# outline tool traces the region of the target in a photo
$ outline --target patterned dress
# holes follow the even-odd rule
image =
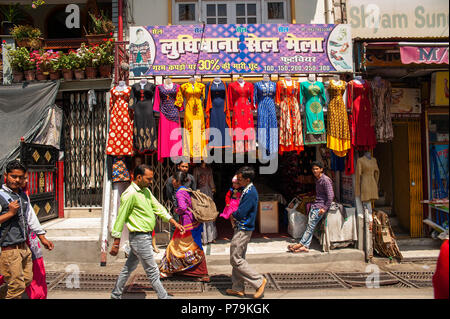
[[[183,137],[183,157],[188,158],[201,159],[205,159],[207,155],[206,144],[205,122],[203,108],[202,98],[205,99],[205,85],[201,83],[195,82],[195,84],[189,83],[182,84],[177,94],[175,105],[181,108],[185,102],[184,132]]]
[[[150,154],[157,150],[156,123],[153,114],[153,104],[152,104],[155,91],[155,85],[151,83],[147,82],[143,88],[140,83],[133,84],[132,89],[130,103],[130,109],[133,109],[134,113],[133,145],[135,153],[142,154]]]
[[[328,88],[330,99],[328,107],[328,112],[327,147],[333,151],[335,155],[342,157],[346,156],[347,152],[351,147],[351,138],[346,107],[343,99],[343,95],[346,89],[346,82],[341,80],[339,85],[334,80],[330,80]]]
[[[162,162],[163,158],[172,157],[177,157],[182,156],[181,129],[180,117],[179,112],[183,110],[183,106],[180,108],[175,105],[176,98],[180,87],[178,84],[174,84],[170,87],[163,84],[156,87],[153,110],[160,113],[158,132],[158,161]],[[178,143],[179,147],[176,146]]]
[[[376,137],[378,142],[387,142],[392,140],[394,136],[391,114],[390,110],[392,102],[392,93],[391,84],[389,81],[381,79],[379,80],[375,79],[371,83],[373,94],[373,109],[375,121],[375,125]]]
[[[360,84],[354,81],[349,81],[347,91],[348,107],[352,109],[351,116],[351,121],[350,121],[352,136],[352,146],[359,150],[368,150],[373,149],[376,145],[376,139],[372,114],[372,91],[370,83],[367,80]]]
[[[237,152],[250,152],[256,150],[256,136],[254,126],[254,122],[252,110],[255,109],[253,98],[254,96],[254,88],[252,83],[245,82],[243,86],[237,81],[228,85],[228,98],[230,111],[234,112],[232,116],[233,140],[235,142],[234,151]]]
[[[106,151],[107,155],[124,155],[133,156],[133,123],[130,118],[128,108],[128,103],[131,91],[131,86],[122,91],[118,90],[115,87],[110,90],[111,95],[110,98],[110,124]]]
[[[306,131],[304,136],[305,140],[304,141],[305,145],[322,144],[326,143],[325,123],[324,120],[323,107],[326,103],[325,90],[322,82],[317,81],[313,82],[305,81],[300,84],[300,104],[305,104],[306,124]]]
[[[289,86],[285,80],[281,80],[277,82],[276,97],[276,104],[278,104],[280,108],[279,141],[279,154],[283,154],[285,152],[296,151],[298,155],[304,150],[304,146],[302,129],[302,125],[298,100],[299,94],[299,83],[294,81]]]
[[[223,82],[215,83],[213,80],[206,88],[207,95],[206,102],[206,129],[212,129],[209,131],[208,138],[209,142],[208,147],[213,148],[227,148],[231,147],[231,132],[229,128],[231,127],[231,119],[227,96],[227,85]],[[221,134],[220,138],[214,134],[214,131]]]
[[[259,146],[262,150],[262,157],[265,159],[270,159],[273,155],[277,155],[278,151],[278,132],[277,117],[274,99],[276,92],[276,83],[269,81],[260,81],[254,85],[254,100],[258,110],[258,129],[257,133]]]

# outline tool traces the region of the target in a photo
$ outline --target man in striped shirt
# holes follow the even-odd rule
[[[331,179],[323,173],[323,164],[318,161],[312,162],[312,172],[316,179],[316,197],[309,212],[307,227],[303,235],[298,244],[291,245],[287,246],[290,251],[295,253],[300,252],[308,252],[315,228],[330,207],[334,198],[333,184]]]

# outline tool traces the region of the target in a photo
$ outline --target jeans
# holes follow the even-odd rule
[[[307,248],[310,246],[315,228],[319,222],[325,214],[319,215],[319,210],[321,209],[311,209],[309,213],[308,220],[308,224],[306,229],[300,241],[298,242]]]
[[[160,280],[160,274],[159,269],[153,257],[152,238],[151,233],[135,233],[131,232],[129,235],[130,246],[131,250],[127,260],[117,280],[114,288],[111,294],[111,299],[121,299],[124,287],[129,277],[138,265],[139,261],[140,261],[149,279],[151,284],[159,299],[169,299],[168,293],[167,293]]]

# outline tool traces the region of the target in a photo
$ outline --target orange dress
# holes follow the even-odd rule
[[[299,83],[293,80],[290,86],[284,79],[277,82],[276,93],[276,104],[278,104],[280,108],[279,135],[279,154],[283,154],[285,152],[296,151],[298,155],[299,153],[304,150],[304,142],[302,128],[302,124],[299,106]]]
[[[127,87],[125,90],[121,91],[113,87],[110,91],[111,94],[110,99],[110,122],[108,139],[106,153],[108,155],[112,155],[116,156],[120,155],[133,156],[133,123],[130,117],[128,109],[131,90],[131,87]]]

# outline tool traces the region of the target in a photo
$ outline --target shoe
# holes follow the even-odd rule
[[[243,291],[236,291],[232,289],[227,289],[226,292],[227,295],[236,296],[242,297],[245,296],[245,292]]]
[[[258,299],[262,297],[263,296],[265,287],[267,283],[267,280],[264,276],[263,278],[263,282],[262,284],[257,290],[253,297],[254,299]]]

